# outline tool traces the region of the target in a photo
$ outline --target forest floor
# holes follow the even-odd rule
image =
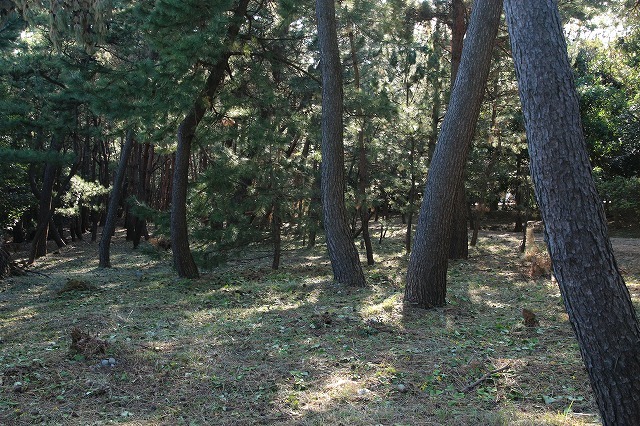
[[[382,244],[375,244],[377,265],[366,268],[369,288],[350,289],[334,285],[324,247],[287,249],[280,271],[271,271],[269,252],[258,247],[193,281],[178,279],[171,268],[171,255],[146,244],[134,252],[119,231],[112,246],[112,269],[97,268],[97,244],[85,241],[72,244],[37,261],[32,269],[47,276],[31,274],[0,280],[0,424],[7,425],[255,425],[569,425],[600,424],[589,383],[557,287],[549,278],[530,278],[528,262],[518,252],[519,234],[496,231],[482,231],[478,246],[470,249],[470,259],[450,263],[447,307],[428,311],[402,312],[403,280],[407,259],[403,249],[401,224],[396,224]],[[617,257],[636,305],[640,300],[640,239],[614,238]],[[539,321],[538,327],[525,327],[521,309],[533,310]]]

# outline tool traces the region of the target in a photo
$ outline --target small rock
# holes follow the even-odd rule
[[[109,360],[105,359],[104,358],[101,362],[101,366],[108,366],[109,364]]]
[[[109,358],[108,361],[109,364],[113,366],[116,365],[116,361],[115,358]]]
[[[358,395],[362,396],[367,394],[370,393],[370,390],[365,388],[361,388],[363,389],[359,389],[357,392]]]
[[[13,387],[13,391],[17,393],[20,393],[24,392],[24,387],[22,382],[18,381],[14,383]]]
[[[396,387],[399,392],[403,393],[407,392],[407,389],[405,385],[403,384],[398,384],[397,387]]]

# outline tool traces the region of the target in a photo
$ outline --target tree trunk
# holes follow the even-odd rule
[[[99,245],[99,267],[104,268],[111,267],[110,258],[110,245],[112,236],[115,230],[116,220],[116,215],[118,208],[120,198],[122,194],[122,189],[127,163],[131,153],[134,141],[133,130],[128,130],[117,171],[109,200],[108,210]]]
[[[479,114],[489,69],[502,8],[500,0],[477,0],[474,5],[466,41],[458,74],[449,105],[438,139],[429,171],[418,221],[414,243],[408,267],[404,301],[409,306],[427,308],[445,305],[446,277],[448,260],[450,232],[456,193],[463,176],[465,164]]]
[[[579,104],[556,1],[550,0],[531,2],[516,0],[504,0],[530,152],[532,178],[543,221],[555,275],[587,369],[604,425],[637,425],[640,419],[640,329],[630,296],[618,269],[609,239],[604,211],[593,180],[580,119]]]
[[[468,216],[467,199],[463,173],[455,192],[453,215],[450,232],[449,259],[453,260],[464,259],[468,259]]]
[[[321,183],[320,185],[321,178],[318,172],[318,164],[317,160],[313,160],[313,181],[311,187],[311,197],[308,209],[307,217],[308,227],[309,225],[308,242],[307,247],[311,248],[315,247],[318,227],[320,227],[320,211],[322,207],[321,194],[320,196],[321,188]]]
[[[458,186],[454,204],[453,220],[450,233],[449,254],[449,259],[455,260],[468,258],[468,239],[467,196],[463,178]],[[463,0],[452,0],[451,9],[452,34],[451,45],[451,89],[452,93],[455,84],[462,55],[464,38],[466,30],[465,16],[466,14],[466,8]]]
[[[153,156],[152,145],[147,142],[147,143],[138,146],[138,157],[137,161],[138,165],[137,169],[136,190],[136,197],[140,203],[149,203],[149,196],[148,189],[150,181],[150,173],[151,167],[150,163]],[[134,217],[133,248],[136,249],[139,245],[142,236],[148,239],[147,224],[146,219],[138,217]]]
[[[29,263],[33,263],[34,259],[47,255],[47,245],[50,222],[52,215],[53,189],[58,166],[52,163],[46,163],[43,178],[42,188],[39,192],[39,204],[37,221],[37,225],[34,238],[32,244],[29,259]],[[61,141],[55,137],[52,138],[49,150],[52,152],[60,152],[62,145]]]
[[[273,246],[273,250],[272,269],[275,270],[279,269],[281,254],[281,220],[279,211],[279,207],[274,203],[272,206],[272,214],[271,229]]]
[[[362,109],[359,105],[356,111],[356,115],[362,117],[357,136],[358,160],[358,183],[357,187],[358,193],[358,212],[361,220],[363,241],[365,245],[367,264],[370,266],[374,264],[374,260],[369,229],[369,223],[370,217],[366,192],[368,185],[368,166],[367,153],[365,143],[365,133],[366,121]],[[358,92],[361,90],[360,81],[360,75],[356,52],[354,32],[350,30],[349,35],[351,56],[354,72],[354,83]]]
[[[228,51],[223,53],[211,70],[203,89],[196,99],[193,106],[179,126],[177,134],[178,143],[175,157],[171,204],[171,245],[173,253],[173,262],[179,276],[185,278],[199,278],[199,273],[189,247],[186,207],[188,183],[189,162],[192,144],[196,130],[206,111],[207,103],[213,98],[223,82],[228,64],[230,55]],[[234,11],[234,16],[227,31],[227,45],[230,49],[240,31],[240,20],[245,16],[249,0],[240,0]]]
[[[343,111],[342,70],[338,46],[334,0],[316,0],[316,9],[318,28],[318,41],[320,49],[322,76],[322,143],[321,188],[325,229],[328,251],[332,266],[335,281],[352,286],[365,286],[365,280],[360,263],[359,255],[352,238],[351,232],[349,228],[344,198],[345,178],[343,136]]]

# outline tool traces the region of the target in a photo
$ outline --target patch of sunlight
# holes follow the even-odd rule
[[[360,312],[363,318],[371,317],[375,317],[383,315],[388,315],[401,308],[402,300],[402,295],[398,293],[399,294],[394,294],[388,297],[381,302],[372,304],[365,303]]]
[[[276,303],[272,304],[266,303],[260,306],[257,306],[253,308],[248,308],[237,311],[237,318],[241,319],[245,319],[256,315],[262,313],[268,313],[274,311],[287,311],[292,310],[299,309],[303,306],[310,303],[315,303],[308,300],[297,301],[293,301],[285,302],[280,300]]]
[[[490,291],[490,287],[484,286],[480,286],[473,288],[468,289],[468,295],[471,301],[475,304],[480,303],[480,304],[484,303],[487,297],[493,295]]]
[[[301,406],[306,410],[322,410],[329,406],[342,403],[359,400],[370,397],[372,392],[364,387],[360,380],[354,380],[350,375],[348,371],[342,372],[335,372],[324,381],[320,386],[309,389],[299,395]]]
[[[503,415],[510,420],[508,424],[512,426],[563,426],[568,425],[577,426],[600,425],[598,415],[590,413],[575,413],[568,407],[561,412],[553,413],[544,412],[542,413],[537,413],[518,411],[510,411]]]
[[[18,322],[30,320],[36,317],[38,313],[35,308],[29,306],[20,308],[13,313],[13,315],[8,316],[4,316],[1,321],[2,323],[9,324],[13,322]]]

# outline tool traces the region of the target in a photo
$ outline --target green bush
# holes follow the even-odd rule
[[[636,222],[640,214],[640,177],[634,177],[628,178],[617,176],[604,178],[596,169],[595,175],[597,188],[604,205],[608,220],[618,222],[628,223],[632,221]]]

